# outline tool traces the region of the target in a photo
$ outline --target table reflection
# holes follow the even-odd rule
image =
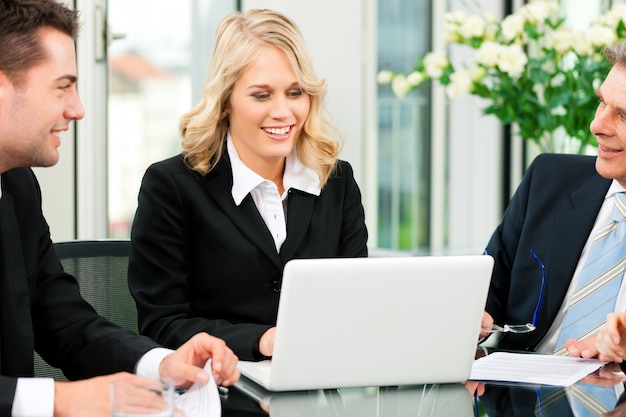
[[[485,411],[485,416],[494,417],[564,417],[581,416],[626,417],[626,398],[623,394],[624,390],[623,384],[626,379],[619,365],[614,363],[610,363],[568,387],[559,387],[512,383],[489,383],[484,385],[484,392],[480,397],[480,402]],[[487,352],[477,352],[477,358],[497,350],[491,350]],[[606,397],[607,391],[611,393],[610,397]]]
[[[366,417],[371,416],[400,417],[404,416],[437,417],[474,417],[473,400],[467,389],[462,384],[438,384],[414,386],[389,387],[347,388],[326,390],[273,393],[264,390],[257,386],[250,386],[251,382],[245,380],[230,390],[227,400],[223,400],[223,416],[228,417],[263,416],[282,417],[331,417],[353,416]]]
[[[576,415],[571,408],[571,390],[581,383],[621,388],[625,378],[616,364],[611,364],[588,376],[575,385],[567,389],[570,400],[561,403],[557,408],[552,398],[564,397],[565,390],[560,387],[545,387],[502,383],[434,384],[414,386],[353,388],[275,393],[266,390],[244,377],[222,399],[223,417],[255,417],[266,416],[313,417],[372,416],[394,417],[411,416],[430,417],[441,416],[470,417],[474,416],[503,417],[567,417]],[[597,411],[587,415],[609,417],[626,417],[626,393],[622,393],[608,412]],[[475,390],[482,394],[476,402],[473,394]]]
[[[575,401],[572,391],[576,391],[576,386],[566,388],[558,387],[532,387],[493,385],[487,384],[484,394],[480,397],[480,401],[488,417],[562,417],[585,416],[626,417],[626,394],[622,393],[616,401],[615,405],[607,410],[602,410],[597,404],[590,404],[586,412],[574,412],[572,408]],[[587,399],[593,403],[593,398]]]

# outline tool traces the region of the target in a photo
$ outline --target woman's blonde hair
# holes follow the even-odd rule
[[[291,63],[302,91],[310,97],[310,110],[296,145],[296,153],[302,163],[317,171],[320,176],[320,187],[325,184],[335,166],[342,142],[339,132],[324,116],[324,109],[326,93],[326,82],[318,78],[313,69],[312,62],[299,29],[289,18],[275,11],[264,9],[254,9],[243,13],[235,13],[228,16],[221,22],[217,32],[213,54],[209,63],[203,97],[200,103],[181,117],[180,128],[182,153],[190,168],[203,175],[215,167],[223,152],[229,124],[226,108],[235,82],[252,62],[256,60],[263,46],[271,45],[283,51]]]

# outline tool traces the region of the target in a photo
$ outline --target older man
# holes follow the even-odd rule
[[[614,65],[596,93],[600,102],[590,128],[598,143],[598,157],[570,155],[541,155],[533,161],[505,212],[502,222],[491,237],[487,250],[496,260],[483,321],[483,336],[494,322],[501,325],[532,322],[537,326],[534,331],[521,334],[504,334],[499,341],[500,348],[591,357],[599,354],[595,344],[597,332],[610,312],[626,310],[626,282],[623,278],[626,259],[626,225],[623,221],[626,210],[626,42],[605,49],[605,56]],[[611,401],[606,401],[602,407],[611,408]]]

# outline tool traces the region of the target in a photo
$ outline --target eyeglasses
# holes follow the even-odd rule
[[[536,325],[539,311],[541,307],[545,288],[546,274],[545,266],[534,251],[532,248],[529,253],[534,259],[540,268],[541,270],[541,286],[536,307],[533,313],[532,321],[530,323],[515,325],[506,324],[502,326],[499,326],[494,324],[492,328],[492,332],[528,333],[536,329]],[[474,416],[479,417],[479,402],[477,392],[474,392]],[[539,395],[539,388],[536,389],[541,411],[541,399]],[[484,254],[489,256],[487,249],[485,249]]]
[[[535,252],[531,248],[530,253],[541,269],[541,286],[536,307],[533,313],[532,321],[524,324],[505,324],[501,326],[494,324],[492,328],[491,332],[499,332],[522,333],[527,333],[535,330],[539,311],[542,303],[545,287],[546,274],[545,267]],[[486,248],[484,254],[489,255]]]

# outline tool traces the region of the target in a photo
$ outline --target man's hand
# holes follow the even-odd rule
[[[136,378],[141,378],[129,373],[121,372],[115,374],[71,382],[55,382],[54,409],[54,417],[110,417],[111,414],[109,394],[110,390],[110,383],[114,380]]]
[[[212,372],[217,384],[227,386],[234,384],[239,378],[240,374],[237,368],[238,358],[226,345],[224,341],[205,333],[200,333],[195,335],[171,354],[165,357],[159,366],[159,375],[163,380],[187,389],[193,382],[204,383],[209,380],[209,375],[202,369],[208,359],[212,360]]]

